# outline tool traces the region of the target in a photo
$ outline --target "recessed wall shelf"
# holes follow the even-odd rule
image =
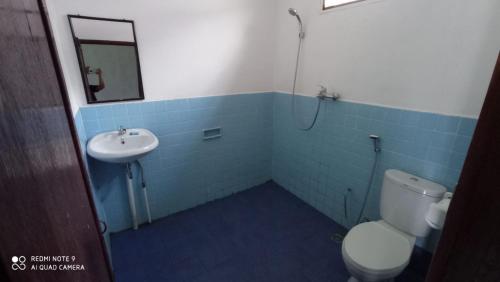
[[[203,132],[203,140],[205,141],[209,141],[222,138],[222,128],[218,127],[216,128],[204,129]]]

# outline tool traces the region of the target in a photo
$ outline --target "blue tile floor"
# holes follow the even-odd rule
[[[131,230],[112,235],[112,257],[117,282],[140,281],[210,282],[283,281],[333,281],[346,282],[349,276],[342,259],[341,245],[333,240],[332,236],[336,233],[347,233],[344,228],[311,207],[273,182],[269,182],[251,189],[159,220],[150,225],[145,225],[136,231]],[[423,281],[430,258],[429,254],[417,249],[410,265],[396,281]]]

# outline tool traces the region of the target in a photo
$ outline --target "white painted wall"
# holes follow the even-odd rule
[[[157,100],[276,90],[288,93],[291,88],[297,40],[297,23],[287,12],[288,7],[297,7],[303,18],[307,32],[300,73],[298,91],[306,95],[316,95],[318,84],[322,83],[341,93],[346,100],[455,115],[477,116],[480,111],[500,46],[500,17],[496,17],[500,4],[498,0],[467,1],[463,0],[370,0],[334,9],[328,12],[321,13],[321,0],[177,0],[123,1],[101,0],[47,0],[48,8],[74,112],[86,102],[74,48],[66,15],[74,14],[131,19],[135,20],[146,100]]]
[[[328,12],[321,12],[321,0],[277,0],[276,21],[277,29],[276,36],[274,88],[279,91],[291,92],[297,37],[297,21],[286,12],[289,7],[297,8],[302,16],[307,31],[297,92],[314,96],[317,92],[317,84],[325,84],[342,94],[347,100],[440,113],[475,117],[479,114],[500,48],[500,16],[500,0],[469,1],[463,0],[371,0],[333,9]]]
[[[74,113],[86,102],[83,86],[66,14],[77,14],[101,17],[131,19],[135,21],[143,81],[146,100],[157,100],[265,91],[271,90],[273,85],[274,15],[274,1],[264,0],[171,0],[167,1],[159,0],[142,1],[130,0],[115,1],[111,0],[47,0],[48,10]]]

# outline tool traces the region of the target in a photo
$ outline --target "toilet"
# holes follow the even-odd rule
[[[417,237],[426,237],[432,229],[425,220],[427,212],[431,204],[441,201],[446,191],[444,186],[398,170],[386,170],[381,194],[380,211],[382,220],[375,222],[362,223],[351,229],[344,239],[342,246],[342,253],[345,264],[352,277],[347,282],[361,282],[390,281],[401,273],[408,265]]]

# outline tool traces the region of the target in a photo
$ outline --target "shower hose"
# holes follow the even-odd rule
[[[370,176],[368,184],[366,193],[365,193],[360,212],[356,221],[356,225],[361,223],[362,218],[365,212],[368,198],[371,191],[371,188],[373,184],[374,177],[378,162],[379,156],[379,151],[375,150],[375,156]]]
[[[299,35],[299,42],[297,56],[296,58],[295,71],[293,83],[292,94],[292,117],[296,126],[299,130],[305,131],[309,131],[314,128],[315,125],[317,121],[320,110],[321,105],[321,101],[318,97],[317,101],[316,110],[312,121],[310,125],[305,127],[302,127],[298,124],[296,116],[296,87],[298,71],[301,52],[302,47],[303,37]]]

